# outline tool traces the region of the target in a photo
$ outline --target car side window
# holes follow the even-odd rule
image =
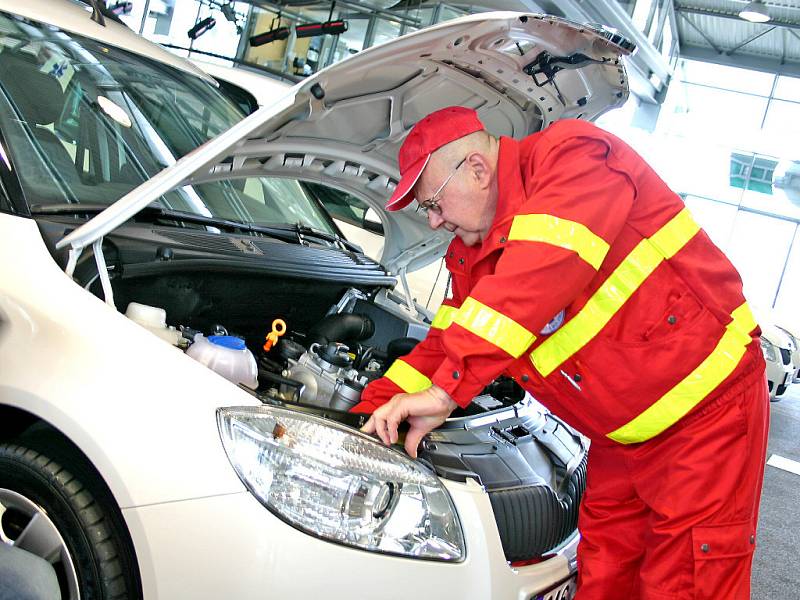
[[[241,109],[244,113],[248,115],[254,112],[259,108],[257,100],[250,92],[239,86],[229,82],[217,79],[220,90]]]
[[[319,199],[328,211],[334,218],[359,228],[365,229],[370,232],[382,236],[384,233],[382,224],[375,210],[362,200],[346,192],[317,183],[306,182],[304,185]]]
[[[384,229],[377,212],[364,201],[346,192],[321,184],[304,181],[303,186],[320,201],[331,216],[347,240],[359,246],[367,256],[377,261],[381,260],[384,247]]]

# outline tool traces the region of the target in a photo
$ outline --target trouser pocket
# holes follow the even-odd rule
[[[695,600],[750,600],[750,577],[752,556],[755,546],[755,524],[750,520],[719,524],[695,526],[692,530],[694,569]]]

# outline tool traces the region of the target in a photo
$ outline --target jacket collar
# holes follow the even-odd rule
[[[519,142],[512,138],[503,136],[500,140],[497,169],[498,197],[495,215],[486,237],[478,249],[478,261],[495,250],[503,247],[509,231],[511,218],[516,214],[520,206],[525,202],[526,198],[521,171]]]
[[[506,137],[501,137],[497,171],[498,185],[498,198],[495,216],[490,229],[490,233],[502,226],[509,218],[516,214],[519,208],[526,200],[520,161],[520,144],[512,138]]]

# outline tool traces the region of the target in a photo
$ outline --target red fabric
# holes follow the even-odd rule
[[[354,406],[350,408],[349,412],[370,414],[374,412],[377,408],[386,403],[395,395],[404,392],[397,385],[386,377],[382,377],[368,385],[362,394],[360,402]]]
[[[411,353],[400,358],[426,377],[431,378],[442,360],[443,350],[441,343],[443,329],[431,328],[424,342],[417,345]],[[386,377],[382,377],[368,385],[361,396],[361,401],[349,410],[350,412],[371,414],[376,409],[390,400],[395,395],[404,392],[400,387]],[[457,307],[451,299],[446,299],[442,305]]]
[[[500,373],[511,375],[544,404],[598,443],[612,443],[605,436],[641,413],[684,378],[712,352],[731,320],[731,312],[744,302],[739,274],[703,231],[698,232],[679,252],[659,265],[590,342],[545,378],[533,369],[528,353],[549,337],[538,332],[563,308],[566,322],[576,314],[630,252],[685,208],[681,200],[631,148],[610,134],[584,121],[564,120],[519,142],[501,137],[498,170],[499,195],[496,216],[483,243],[468,248],[457,237],[449,247],[445,262],[452,275],[452,306],[458,306],[469,296],[514,320],[537,336],[532,346],[517,359],[455,323],[443,331],[435,330],[404,359],[427,376],[463,407]],[[546,214],[581,223],[610,245],[598,271],[572,251],[546,243],[507,240],[512,221],[518,214]],[[765,368],[755,328],[745,355],[733,373],[693,410],[698,410],[743,374]],[[377,406],[391,399],[384,383],[372,383],[365,393]],[[573,385],[577,374],[581,385]]]
[[[758,509],[765,462],[769,416],[769,402],[763,372],[749,374],[700,411],[678,423],[668,434],[637,446],[591,446],[587,487],[579,512],[578,589],[576,600],[607,600],[611,598],[630,600],[746,600],[750,599],[750,571],[755,542]]]

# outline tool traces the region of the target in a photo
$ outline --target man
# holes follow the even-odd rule
[[[592,440],[586,488],[579,516],[579,599],[747,599],[768,428],[768,401],[758,328],[743,297],[740,278],[730,263],[696,224],[677,195],[624,142],[584,121],[563,120],[521,141],[489,136],[473,110],[452,106],[423,118],[411,131],[398,153],[401,179],[386,208],[397,211],[416,199],[433,229],[442,227],[456,234],[445,259],[453,278],[452,293],[435,317],[428,337],[367,388],[355,411],[374,413],[363,429],[389,444],[398,441],[397,426],[403,419],[410,424],[404,447],[412,457],[425,434],[442,423],[457,406],[465,406],[493,379],[504,372]]]

